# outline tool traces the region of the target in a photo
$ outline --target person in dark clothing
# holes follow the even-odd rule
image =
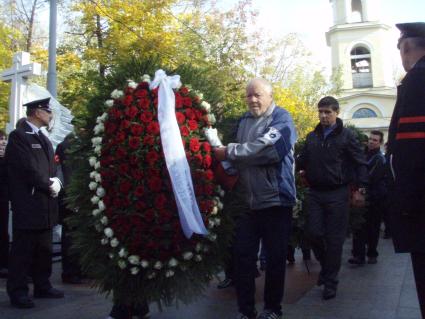
[[[70,249],[72,244],[69,227],[64,219],[72,214],[72,211],[67,208],[65,200],[66,194],[66,188],[69,184],[71,179],[72,169],[67,160],[67,151],[70,145],[71,135],[69,135],[56,147],[55,158],[59,165],[59,171],[61,176],[61,180],[64,187],[59,194],[59,222],[62,226],[61,250],[62,256],[62,282],[69,284],[79,284],[83,282],[82,277],[81,270],[76,256],[75,256],[70,253]]]
[[[7,278],[8,272],[9,241],[8,224],[9,226],[9,204],[8,193],[7,174],[7,170],[6,163],[4,158],[5,154],[5,150],[7,142],[7,138],[5,132],[0,130],[0,278]]]
[[[349,189],[348,184],[352,182],[353,175],[352,170],[356,172],[357,191],[364,194],[367,181],[367,168],[363,150],[354,132],[344,127],[342,121],[337,116],[339,112],[339,103],[335,98],[328,96],[321,99],[318,104],[320,122],[315,129],[307,135],[305,144],[297,159],[297,168],[306,179],[309,186],[306,196],[307,221],[306,230],[314,253],[321,265],[321,270],[319,276],[318,285],[324,284],[323,298],[327,300],[335,297],[338,283],[338,273],[341,265],[342,249],[346,235],[348,223],[349,201]]]
[[[380,148],[383,143],[383,133],[380,131],[371,131],[368,142],[366,156],[368,168],[368,175],[369,175],[367,191],[368,195],[368,206],[364,218],[365,220],[360,229],[355,231],[353,235],[353,257],[348,260],[349,263],[354,264],[361,265],[365,264],[366,250],[367,245],[367,255],[369,264],[376,264],[378,255],[377,247],[379,239],[380,227],[383,216],[386,193],[385,175],[386,169],[385,165],[386,161],[384,156],[381,151]]]
[[[398,42],[402,63],[405,70],[407,72],[397,89],[397,98],[389,128],[388,153],[393,178],[389,193],[389,197],[391,201],[390,220],[390,228],[396,253],[410,253],[412,262],[417,291],[422,317],[425,318],[425,174],[425,62],[425,22],[418,23],[405,23],[396,25],[402,33]]]
[[[63,292],[53,288],[49,280],[52,269],[52,227],[57,224],[57,197],[62,185],[56,175],[56,167],[52,145],[39,128],[48,125],[52,118],[52,111],[49,105],[50,98],[27,103],[27,121],[18,128],[10,133],[5,156],[8,174],[9,193],[13,215],[13,240],[9,258],[9,272],[7,284],[7,290],[12,306],[19,308],[34,308],[34,302],[29,298],[28,291],[27,277],[31,271],[33,281],[35,298],[64,298]]]

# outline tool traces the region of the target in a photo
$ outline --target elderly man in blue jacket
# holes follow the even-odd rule
[[[248,83],[246,91],[246,98],[249,109],[240,119],[238,124],[235,143],[231,143],[224,147],[215,149],[216,159],[229,161],[239,171],[239,178],[234,191],[240,194],[245,208],[237,222],[234,246],[235,266],[235,280],[239,312],[238,319],[251,319],[256,318],[255,301],[255,282],[257,253],[261,239],[267,253],[267,262],[264,293],[264,311],[259,315],[258,319],[278,319],[282,316],[281,303],[283,299],[287,248],[290,233],[292,209],[295,203],[296,192],[295,187],[293,150],[296,139],[296,133],[292,119],[288,112],[273,102],[272,87],[265,79],[255,78]]]

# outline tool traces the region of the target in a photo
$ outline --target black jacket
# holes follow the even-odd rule
[[[425,252],[425,55],[415,65],[405,76],[397,92],[397,99],[389,129],[388,153],[393,174],[393,184],[389,195],[392,200],[391,219],[392,230],[395,247],[397,252]]]
[[[337,118],[336,127],[325,139],[324,137],[322,125],[318,124],[315,129],[307,135],[304,147],[297,159],[297,170],[305,170],[306,174],[306,178],[311,188],[325,190],[332,189],[349,184],[354,181],[363,188],[367,183],[367,168],[364,153],[360,144],[356,136],[353,131],[344,127],[341,119]]]
[[[384,154],[378,149],[366,152],[366,157],[367,161],[369,178],[368,181],[368,196],[370,201],[375,202],[381,201],[385,198],[387,194],[386,179],[386,160]]]
[[[21,127],[11,132],[7,146],[5,156],[8,170],[9,194],[11,202],[13,215],[13,228],[18,229],[48,229],[57,224],[57,214],[58,212],[57,199],[51,197],[49,189],[51,182],[49,178],[56,176],[56,167],[52,145],[46,138],[47,143],[44,143],[38,135],[33,133],[32,129],[26,122]]]

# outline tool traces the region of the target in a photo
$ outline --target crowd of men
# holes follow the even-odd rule
[[[369,202],[365,216],[365,223],[353,235],[353,256],[348,262],[359,265],[377,263],[377,245],[385,198],[391,201],[390,225],[396,251],[411,253],[422,316],[425,316],[425,60],[425,23],[398,24],[401,34],[398,45],[404,67],[407,73],[398,89],[397,100],[389,130],[388,149],[385,158],[380,149],[384,141],[382,131],[372,131],[365,150],[353,130],[345,127],[338,115],[340,108],[337,99],[328,95],[318,102],[319,124],[308,134],[301,152],[295,157],[293,148],[297,139],[295,126],[289,113],[274,103],[271,83],[258,77],[249,82],[246,89],[247,111],[239,120],[234,140],[230,144],[213,149],[216,159],[229,161],[238,172],[238,180],[232,190],[240,199],[243,209],[236,223],[233,247],[233,280],[236,288],[239,319],[277,319],[282,317],[281,305],[284,293],[286,260],[291,228],[292,209],[296,201],[295,169],[304,177],[308,185],[305,203],[307,218],[306,232],[313,251],[321,266],[317,285],[323,285],[323,300],[336,298],[344,242],[347,232],[350,204]],[[13,307],[30,308],[35,306],[28,292],[28,278],[34,283],[34,298],[64,298],[64,293],[51,286],[52,227],[58,222],[58,195],[70,176],[59,179],[52,146],[40,128],[48,125],[52,117],[48,99],[27,102],[27,118],[10,134],[6,149],[0,143],[0,191],[7,192],[6,197],[0,196],[0,255],[0,276],[8,268],[7,292]],[[264,248],[265,264],[264,309],[258,314],[255,305],[255,281],[260,240]],[[9,255],[7,231],[8,209],[3,203],[10,199],[13,215],[13,240]],[[81,275],[77,266],[64,268],[63,280],[78,283]],[[128,317],[128,305],[115,305],[109,318],[123,319]],[[66,142],[57,151],[64,165]],[[138,316],[144,318],[148,310],[146,304]],[[66,251],[68,230],[65,226],[64,241]],[[9,181],[3,191],[4,180]]]

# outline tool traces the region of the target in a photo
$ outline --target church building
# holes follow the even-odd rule
[[[380,5],[378,0],[330,0],[333,11],[333,25],[326,34],[327,45],[331,47],[332,63],[332,69],[341,71],[342,91],[338,97],[341,109],[340,116],[344,123],[354,125],[366,133],[366,134],[375,129],[383,131],[387,140],[388,129],[396,98],[396,93],[392,55],[392,46],[396,45],[391,35],[391,27],[381,22],[379,17]]]

